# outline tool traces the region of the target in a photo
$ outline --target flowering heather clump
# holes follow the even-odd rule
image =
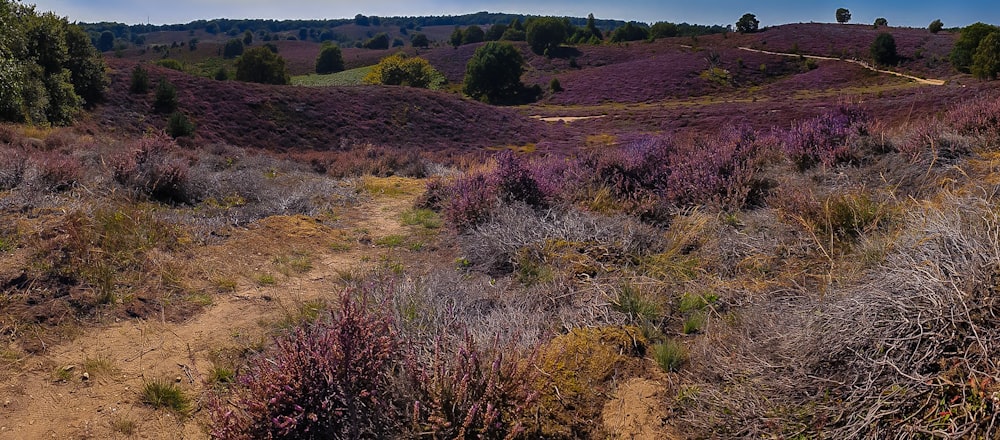
[[[38,171],[38,177],[40,182],[47,188],[54,191],[60,191],[65,190],[77,184],[83,176],[83,172],[82,165],[79,160],[71,156],[55,152],[48,152],[44,153],[38,153],[36,157],[33,161]]]
[[[676,150],[671,161],[667,198],[671,203],[684,206],[710,204],[730,210],[739,210],[750,204],[760,203],[763,196],[763,183],[757,176],[763,159],[770,147],[764,140],[760,133],[748,127],[738,127],[728,126],[718,136],[699,142],[695,142],[686,148]]]
[[[484,174],[471,174],[457,179],[452,183],[450,191],[451,201],[445,206],[445,215],[447,220],[459,229],[466,229],[475,225],[486,219],[496,202],[496,191]]]
[[[162,134],[142,138],[135,142],[131,150],[113,159],[113,173],[115,181],[138,190],[157,200],[172,202],[183,202],[190,201],[191,195],[187,192],[188,176],[188,165],[186,161],[171,154],[175,147],[172,140]]]
[[[0,190],[6,190],[14,188],[22,183],[27,166],[27,158],[16,149],[0,149]]]
[[[531,360],[505,359],[503,349],[496,346],[491,361],[481,352],[471,337],[467,336],[464,345],[451,355],[440,341],[433,355],[433,359],[426,365],[416,363],[414,356],[410,360],[411,379],[418,390],[420,400],[414,401],[411,416],[416,432],[434,432],[436,438],[459,438],[506,439],[515,438],[525,431],[521,423],[539,394],[530,388],[539,374],[531,366]]]
[[[946,119],[948,123],[962,134],[986,136],[1000,136],[1000,101],[995,97],[986,97],[959,105],[948,112]]]
[[[583,166],[592,170],[593,186],[608,188],[614,196],[627,204],[642,204],[651,193],[660,193],[667,187],[670,173],[670,160],[675,148],[673,142],[666,138],[657,137],[641,139],[616,150],[599,152],[583,159]]]
[[[524,165],[522,160],[512,152],[506,150],[496,155],[494,166],[486,171],[470,173],[453,181],[447,190],[443,188],[428,188],[448,193],[451,201],[444,207],[447,220],[460,229],[466,229],[482,222],[499,202],[522,202],[534,207],[543,206],[546,202],[546,195],[540,188],[528,167]],[[443,195],[427,195],[427,201],[444,200]]]
[[[326,320],[298,328],[291,334],[277,341],[275,347],[254,361],[248,370],[239,375],[237,388],[228,400],[232,405],[220,401],[214,403],[212,414],[216,424],[213,437],[221,439],[286,439],[380,438],[396,428],[391,375],[398,356],[398,344],[390,316],[367,311],[365,303],[352,300],[349,291],[341,297],[341,308]]]
[[[505,150],[496,155],[496,167],[487,175],[491,185],[496,187],[498,195],[504,202],[520,201],[532,206],[542,206],[544,197],[538,185],[526,167],[522,164],[522,160],[509,150]]]
[[[856,108],[842,106],[835,111],[823,115],[800,123],[782,134],[782,147],[786,154],[800,170],[806,170],[820,164],[828,166],[852,161],[856,159],[855,153],[847,143],[852,134],[866,134],[870,117],[862,111]]]

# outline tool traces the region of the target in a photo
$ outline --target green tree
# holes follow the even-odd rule
[[[135,68],[132,70],[129,90],[131,93],[138,94],[143,94],[147,93],[150,87],[150,82],[148,73],[140,64],[136,64]]]
[[[164,113],[169,113],[175,111],[178,105],[178,100],[176,88],[173,84],[168,81],[165,77],[161,77],[155,93],[154,108],[157,112]]]
[[[944,25],[943,26],[943,22],[939,19],[936,19],[930,23],[928,27],[928,29],[931,33],[936,34],[942,30]]]
[[[407,57],[401,53],[397,53],[381,60],[362,80],[367,84],[375,84],[405,86],[423,88],[430,88],[443,76],[431,66],[425,59],[417,57]]]
[[[951,61],[953,66],[958,70],[965,73],[971,73],[970,69],[973,62],[973,57],[981,41],[988,35],[999,30],[998,27],[979,22],[977,22],[962,29],[959,38],[955,43],[951,55]]]
[[[316,60],[315,69],[316,73],[321,74],[326,74],[343,71],[345,67],[342,52],[339,46],[334,45],[324,45]]]
[[[230,39],[225,45],[223,49],[223,57],[226,59],[230,59],[235,58],[243,54],[244,50],[244,45],[242,41],[238,39]]]
[[[892,65],[896,64],[898,57],[896,44],[893,36],[888,33],[880,33],[871,45],[870,50],[873,58],[876,63],[886,65]]]
[[[838,8],[835,13],[836,21],[841,24],[847,24],[851,19],[851,14],[849,10],[845,8]]]
[[[364,26],[366,27],[371,25],[370,20],[365,16],[361,14],[357,14],[354,19],[356,25],[360,26]]]
[[[242,41],[245,46],[249,46],[252,44],[253,40],[253,34],[250,30],[246,30],[243,35],[243,37]]]
[[[109,31],[103,31],[98,39],[97,44],[97,49],[103,52],[109,51],[113,48],[114,44],[115,38],[113,33]]]
[[[472,26],[467,27],[463,33],[462,44],[469,44],[478,43],[484,41],[485,37],[485,33],[481,27],[474,25],[470,25]]]
[[[229,79],[229,74],[226,68],[224,67],[219,67],[219,69],[215,72],[214,77],[215,80],[221,81],[225,81]]]
[[[417,33],[411,36],[411,45],[414,47],[425,47],[423,48],[429,47],[430,43],[426,35],[422,33]]]
[[[623,26],[615,29],[611,36],[611,42],[621,42],[645,40],[649,38],[649,30],[642,25],[633,22],[629,22]]]
[[[981,40],[973,57],[973,62],[971,68],[971,72],[978,78],[995,80],[1000,72],[1000,31],[996,32],[992,32]]]
[[[195,130],[195,126],[187,117],[183,112],[175,111],[169,116],[166,130],[168,135],[174,138],[185,136],[189,136],[193,134]]]
[[[464,34],[462,30],[459,26],[455,26],[455,27],[449,38],[449,42],[452,46],[456,48],[461,45],[463,40]]]
[[[466,94],[475,99],[491,103],[507,102],[515,98],[523,91],[524,87],[520,79],[524,71],[524,60],[520,52],[512,44],[497,42],[488,42],[476,50],[466,67],[466,72],[463,89]]]
[[[106,67],[102,56],[91,43],[89,36],[81,27],[74,25],[68,25],[66,35],[68,58],[64,66],[70,71],[72,83],[76,94],[81,97],[85,106],[93,105],[103,99],[103,93],[109,83],[106,73]]]
[[[499,41],[507,30],[508,26],[504,24],[492,24],[488,29],[485,34],[485,41]]]
[[[880,27],[888,26],[888,22],[886,18],[881,17],[874,20],[873,26],[877,28]]]
[[[541,17],[529,21],[526,27],[526,40],[534,53],[541,55],[546,54],[552,54],[559,46],[565,42],[568,36],[568,27],[567,22],[562,19],[551,17]]]
[[[256,47],[247,50],[236,62],[236,74],[235,78],[240,81],[270,84],[288,84],[290,79],[285,66],[285,60],[281,57],[265,47]]]
[[[668,22],[657,22],[650,27],[650,38],[655,39],[676,37],[678,34],[678,28],[676,24]]]
[[[389,35],[383,32],[376,35],[364,43],[364,48],[369,49],[382,50],[390,48],[390,40]]]
[[[603,35],[601,31],[597,28],[595,19],[593,13],[588,14],[586,25],[585,28],[590,35],[598,40],[603,40]]]
[[[759,27],[759,21],[754,14],[750,13],[746,13],[738,20],[736,24],[736,28],[737,32],[744,33],[753,33],[758,31]]]

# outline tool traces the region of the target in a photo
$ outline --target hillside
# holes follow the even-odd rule
[[[381,50],[343,49],[347,68],[370,66],[398,50],[424,58],[449,80],[442,90],[360,84],[358,71],[336,85],[266,85],[208,78],[234,65],[219,55],[229,29],[207,32],[209,24],[235,28],[252,22],[217,20],[145,30],[146,46],[104,53],[110,84],[103,99],[68,126],[0,124],[0,438],[165,439],[347,438],[672,439],[730,438],[855,439],[998,438],[1000,307],[1000,81],[980,81],[943,63],[957,35],[917,29],[825,24],[789,24],[750,34],[719,34],[561,47],[548,57],[532,53],[525,42],[512,43],[526,61],[522,82],[545,91],[537,102],[516,106],[491,106],[460,94],[466,64],[481,44]],[[267,33],[292,74],[310,73],[321,43],[288,38],[298,30],[272,28]],[[165,129],[168,115],[152,109],[159,80],[175,85],[179,110],[196,125],[193,134],[172,138]],[[332,25],[351,40],[382,30],[402,35],[406,16],[364,26],[351,20],[294,22],[306,30]],[[877,69],[860,63],[879,31],[894,34],[902,57],[900,65]],[[412,27],[445,36],[453,26],[426,16]],[[152,90],[129,92],[134,67],[148,70]],[[183,72],[155,65],[161,57],[180,60]],[[482,13],[462,17],[502,22],[510,17]]]
[[[150,65],[150,76],[155,83],[159,77],[165,77],[178,88],[181,111],[187,114],[198,126],[195,143],[221,143],[279,151],[320,151],[341,149],[345,146],[370,144],[435,151],[445,150],[464,151],[488,147],[537,143],[548,129],[544,123],[526,118],[513,110],[496,108],[445,93],[400,87],[334,88],[322,90],[259,85],[233,81],[216,81]],[[106,101],[90,117],[103,129],[112,129],[123,134],[142,134],[150,128],[165,127],[165,116],[149,114],[152,107],[152,92],[140,97],[128,92],[129,76],[135,62],[108,58],[112,80]]]

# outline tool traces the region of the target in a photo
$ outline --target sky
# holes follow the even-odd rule
[[[889,0],[873,1],[851,0],[779,0],[767,1],[727,0],[522,0],[483,1],[479,0],[369,0],[362,2],[354,0],[185,0],[158,1],[142,0],[21,0],[25,3],[36,5],[38,11],[52,11],[73,21],[86,22],[112,21],[126,23],[179,24],[201,19],[225,18],[328,19],[353,17],[357,14],[384,16],[457,15],[481,11],[583,17],[592,12],[596,18],[630,20],[651,23],[662,21],[725,25],[734,23],[745,13],[754,13],[763,26],[803,22],[835,22],[835,9],[842,7],[848,8],[852,14],[852,23],[872,23],[876,18],[885,17],[892,26],[926,27],[933,19],[941,19],[947,27],[960,27],[979,21],[1000,25],[1000,4],[995,0]]]

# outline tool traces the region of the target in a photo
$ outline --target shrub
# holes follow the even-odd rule
[[[150,87],[150,82],[148,73],[141,65],[137,64],[133,70],[131,76],[130,85],[129,89],[131,93],[138,94],[143,94],[147,93]]]
[[[513,354],[517,351],[493,346],[491,359],[477,346],[470,336],[466,336],[464,344],[457,349],[448,349],[446,343],[440,341],[436,344],[433,356],[427,364],[417,363],[418,354],[409,356],[410,380],[419,393],[412,407],[412,419],[416,422],[415,431],[432,433],[437,438],[512,439],[524,434],[523,421],[529,417],[538,393],[531,388],[539,376],[533,365],[533,359],[519,359]]]
[[[800,123],[788,130],[780,134],[780,142],[785,153],[800,170],[805,170],[813,167],[818,164],[828,166],[851,161],[856,159],[852,150],[846,143],[851,135],[857,133],[866,133],[869,120],[868,115],[857,109],[846,107],[841,107],[837,110]]]
[[[390,46],[390,39],[387,33],[379,33],[370,39],[364,42],[363,46],[365,49],[382,50],[388,49]]]
[[[876,18],[873,24],[875,28],[888,26],[888,22],[886,18],[885,18],[879,17],[881,18]]]
[[[519,95],[523,94],[524,87],[520,79],[524,69],[524,60],[519,51],[510,43],[489,42],[478,48],[467,65],[463,91],[472,98],[490,103],[510,102],[516,100]]]
[[[871,55],[876,63],[886,65],[895,65],[898,58],[896,45],[894,37],[888,33],[880,33],[876,38],[870,47]]]
[[[420,47],[425,48],[430,46],[430,42],[426,35],[422,33],[418,33],[411,36],[411,45],[414,47]]]
[[[755,15],[750,13],[746,13],[736,22],[736,28],[737,32],[744,33],[752,33],[757,31],[759,27],[759,20],[757,20]]]
[[[186,161],[172,154],[176,147],[173,141],[165,136],[148,136],[135,141],[130,150],[112,159],[113,178],[119,183],[137,190],[157,200],[169,202],[189,202],[193,196],[188,189],[188,165]]]
[[[195,126],[187,117],[184,113],[175,110],[169,117],[166,129],[167,133],[172,137],[175,138],[192,135],[195,130]]]
[[[155,64],[159,66],[178,71],[183,71],[183,66],[181,62],[175,59],[167,58],[161,59],[156,61]]]
[[[474,25],[470,25],[464,30],[461,43],[464,44],[471,44],[478,43],[484,41],[485,37],[485,33],[481,27]]]
[[[215,424],[212,435],[221,439],[288,438],[380,438],[398,429],[398,416],[394,407],[391,376],[398,357],[398,345],[390,316],[369,311],[365,302],[351,299],[352,292],[343,292],[338,310],[309,326],[297,328],[290,334],[277,340],[273,348],[253,361],[246,371],[241,372],[226,401],[213,402],[212,414]]]
[[[977,48],[973,56],[971,68],[971,72],[979,79],[988,79],[995,80],[1000,72],[1000,31],[995,31],[983,38]]]
[[[224,67],[220,67],[215,73],[214,75],[214,79],[218,81],[225,81],[229,79],[229,74],[228,70]]]
[[[83,177],[83,167],[79,160],[71,156],[56,152],[46,152],[44,153],[39,153],[35,159],[35,165],[37,169],[39,181],[50,191],[62,191],[70,188],[76,185]]]
[[[155,98],[153,106],[156,111],[162,113],[169,113],[175,111],[178,105],[178,101],[177,92],[175,86],[164,77],[161,77],[158,84],[155,94]]]
[[[382,59],[362,80],[367,84],[394,85],[427,88],[442,83],[443,76],[430,65],[425,59],[417,57],[406,57],[402,52]]]
[[[849,10],[845,8],[838,8],[835,13],[836,21],[841,24],[847,24],[851,19],[851,14]]]
[[[236,38],[228,40],[223,49],[223,57],[226,59],[232,59],[238,57],[243,54],[244,50],[244,45],[242,41]]]
[[[554,93],[562,92],[563,91],[563,87],[562,87],[560,82],[559,82],[558,78],[552,78],[549,85],[550,90]]]
[[[624,42],[645,40],[649,38],[649,31],[644,25],[633,22],[628,22],[625,25],[614,30],[611,35],[611,42]]]
[[[279,85],[288,84],[290,79],[285,66],[285,60],[266,47],[255,47],[246,51],[236,62],[236,73],[235,78],[240,81]]]
[[[527,24],[526,29],[526,39],[533,52],[540,55],[554,55],[555,50],[558,49],[561,44],[565,42],[568,36],[568,29],[567,22],[562,19],[553,17],[543,17],[530,20]]]
[[[942,21],[940,19],[936,19],[930,23],[928,27],[928,29],[932,34],[936,34],[942,30],[944,26]]]
[[[5,149],[0,149],[0,191],[12,189],[20,185],[23,181],[28,162],[26,156],[16,150],[3,148]]]
[[[316,61],[315,70],[317,74],[326,74],[344,71],[344,64],[342,52],[339,46],[333,45],[325,45],[318,56]]]
[[[985,23],[977,22],[962,29],[959,37],[955,43],[950,56],[952,64],[958,70],[965,73],[971,73],[971,68],[973,64],[973,59],[982,40],[992,33],[997,32],[1000,28]]]

